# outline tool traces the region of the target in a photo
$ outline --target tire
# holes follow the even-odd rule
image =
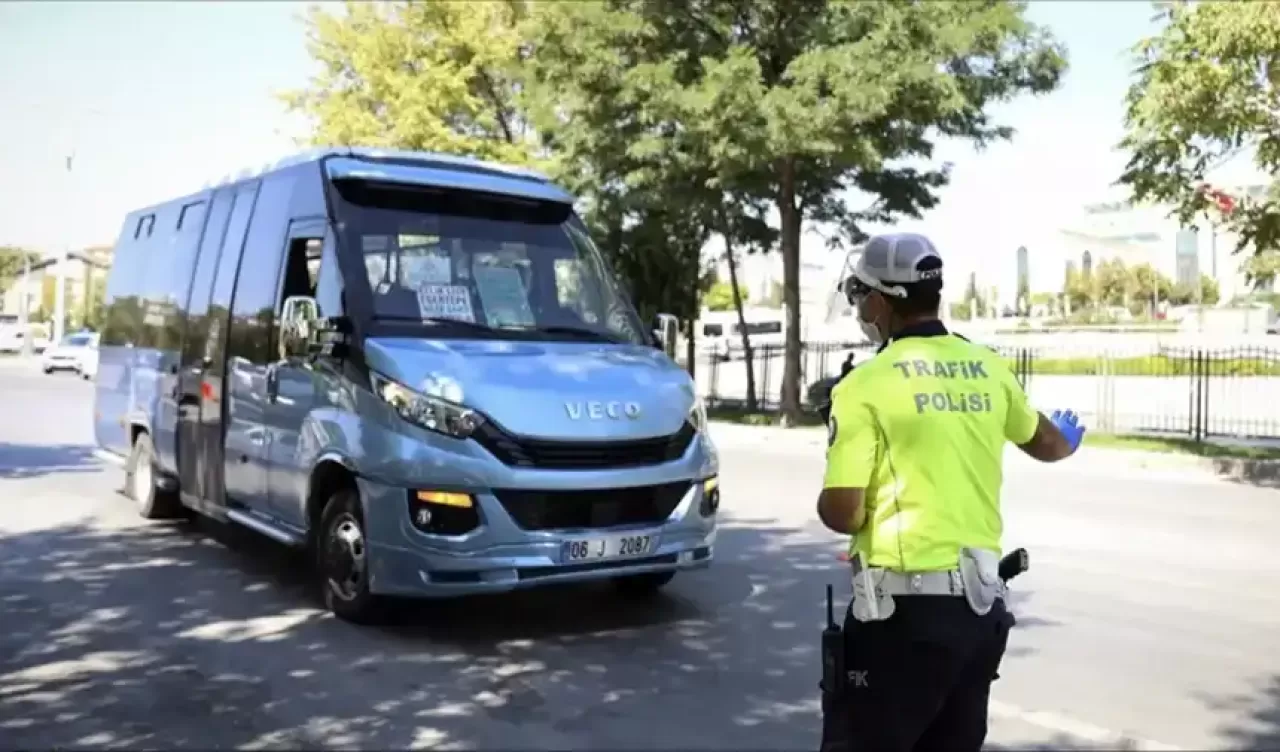
[[[46,366],[42,368],[43,372],[45,375],[49,375],[53,373],[54,369]]]
[[[126,466],[125,494],[137,504],[139,513],[143,518],[155,520],[180,518],[187,515],[175,492],[162,490],[156,485],[157,471],[155,465],[155,451],[150,434],[144,431],[139,434],[134,444]]]
[[[651,598],[674,579],[676,571],[666,571],[631,575],[618,578],[613,581],[619,593],[625,597],[636,598]]]
[[[355,489],[341,489],[334,493],[325,504],[314,542],[318,579],[322,590],[325,607],[340,619],[357,624],[377,623],[384,614],[384,601],[369,591],[368,562],[368,547],[359,495]]]

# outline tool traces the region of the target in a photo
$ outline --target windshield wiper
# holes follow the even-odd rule
[[[500,330],[485,324],[446,317],[427,317],[411,316],[379,315],[379,319],[445,325],[452,325],[477,331],[495,332]]]
[[[379,316],[379,318],[392,320],[411,321],[447,326],[452,325],[475,331],[482,331],[492,333],[500,333],[506,331],[515,331],[557,335],[570,335],[589,340],[613,343],[626,343],[625,339],[613,334],[583,327],[550,325],[544,326],[507,326],[495,327],[480,323],[444,317]]]
[[[520,327],[524,330],[547,334],[555,334],[572,335],[593,340],[614,343],[623,343],[623,339],[615,335],[597,330],[583,327],[556,325]]]

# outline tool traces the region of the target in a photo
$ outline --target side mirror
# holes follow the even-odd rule
[[[314,298],[307,296],[290,296],[283,303],[280,321],[280,339],[285,355],[305,355],[309,350],[310,343],[315,331],[315,326],[320,317],[319,305]]]

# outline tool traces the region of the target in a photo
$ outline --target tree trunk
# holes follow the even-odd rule
[[[699,309],[699,293],[696,272],[691,292],[693,299],[693,304],[690,309],[692,312],[688,320],[686,346],[687,370],[691,378],[694,378],[696,383],[696,325]]]
[[[734,306],[736,311],[743,347],[746,378],[746,405],[748,412],[754,412],[758,410],[758,405],[754,377],[754,357],[750,342],[750,336],[747,328],[741,294],[738,281],[734,248],[727,233],[725,234],[726,258],[728,266]],[[726,231],[728,230],[727,223],[723,223]]]
[[[799,424],[801,416],[800,387],[801,326],[799,284],[799,258],[802,216],[796,204],[795,161],[793,157],[787,157],[782,162],[781,166],[778,202],[781,226],[781,249],[783,264],[783,299],[786,315],[784,367],[781,394],[782,423],[784,427],[793,427]]]

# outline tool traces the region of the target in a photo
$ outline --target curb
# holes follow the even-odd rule
[[[1128,469],[1138,469],[1193,472],[1208,474],[1220,479],[1261,486],[1280,488],[1280,460],[1272,459],[1224,458],[1208,458],[1182,454],[1150,452],[1130,449],[1083,447],[1077,456],[1083,456],[1090,463],[1103,463]],[[792,429],[785,429],[773,426],[747,426],[740,424],[712,420],[712,439],[727,444],[769,445],[771,449],[793,449],[820,450],[826,447],[826,433],[820,428],[807,427]]]
[[[1132,466],[1153,469],[1194,469],[1209,473],[1223,479],[1256,485],[1280,487],[1280,460],[1239,458],[1209,458],[1189,456],[1175,456],[1121,449],[1096,450],[1127,458],[1132,456]]]

